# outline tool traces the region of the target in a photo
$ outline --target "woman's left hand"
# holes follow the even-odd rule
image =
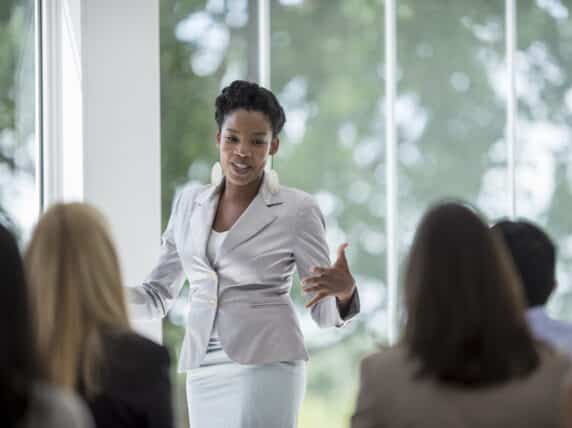
[[[356,287],[354,279],[350,271],[348,263],[345,254],[345,250],[349,245],[345,243],[338,248],[338,257],[334,264],[330,267],[314,267],[312,270],[313,275],[302,280],[302,286],[305,293],[315,293],[312,299],[304,306],[307,308],[311,307],[324,298],[330,296],[335,296],[341,304],[347,303],[352,297]]]

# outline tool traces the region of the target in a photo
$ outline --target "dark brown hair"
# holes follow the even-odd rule
[[[2,350],[0,354],[0,412],[2,416],[2,426],[20,426],[30,408],[34,385],[39,381],[41,377],[37,352],[34,341],[33,316],[30,305],[23,264],[17,244],[13,236],[4,226],[0,225],[0,276],[2,280],[0,287],[0,329],[2,340]]]
[[[546,304],[556,284],[556,246],[548,235],[538,226],[526,220],[519,220],[515,221],[504,219],[494,225],[492,229],[496,231],[502,236],[515,264],[517,270],[520,276],[526,301],[529,307],[542,306]]]
[[[530,373],[539,364],[539,356],[524,317],[524,303],[516,273],[502,241],[484,222],[476,212],[460,202],[445,202],[432,207],[423,218],[416,233],[405,276],[405,294],[408,319],[406,324],[404,342],[411,355],[420,362],[419,376],[433,376],[443,382],[472,386],[488,385],[501,382]]]

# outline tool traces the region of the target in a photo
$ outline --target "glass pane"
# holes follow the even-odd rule
[[[399,232],[401,249],[405,255],[420,217],[433,202],[445,198],[460,198],[474,204],[491,218],[509,214],[506,172],[506,146],[503,138],[505,114],[504,2],[488,2],[467,0],[426,2],[403,0],[398,3],[398,78],[397,123],[399,135]]]
[[[35,112],[36,102],[35,42],[36,34],[34,15],[34,3],[30,0],[16,0],[0,2],[0,184],[0,221],[8,226],[16,235],[21,242],[26,240],[37,217],[38,209],[38,197],[36,185],[36,116]]]
[[[308,385],[299,425],[303,428],[324,427],[339,428],[348,426],[355,400],[358,363],[365,352],[372,350],[374,341],[385,341],[385,200],[383,90],[384,53],[383,48],[384,18],[382,0],[359,0],[302,1],[282,0],[273,2],[271,21],[272,88],[286,109],[287,119],[280,149],[273,163],[283,184],[301,189],[314,195],[326,217],[328,241],[334,261],[338,245],[349,241],[348,258],[362,295],[362,315],[344,329],[321,330],[315,325],[304,308],[299,304],[299,312],[311,358],[308,368]],[[300,288],[296,283],[291,295],[301,304]]]
[[[553,295],[549,307],[553,315],[572,320],[572,187],[572,107],[572,22],[570,18],[572,0],[549,0],[543,1],[523,0],[518,3],[518,27],[517,90],[519,106],[519,122],[517,152],[517,215],[533,220],[545,228],[558,245],[558,289]]]
[[[160,21],[161,68],[162,172],[162,220],[165,227],[170,212],[173,195],[177,187],[191,180],[208,183],[210,179],[210,169],[217,156],[215,143],[216,125],[214,119],[214,101],[220,90],[234,79],[243,78],[256,79],[256,29],[252,19],[256,14],[254,8],[257,1],[237,0],[162,0]],[[178,426],[184,427],[188,426],[187,408],[185,394],[185,377],[176,373],[179,351],[183,336],[183,324],[186,311],[187,291],[186,287],[164,323],[164,342],[170,348],[173,358],[172,371],[173,381],[176,387],[176,417]]]

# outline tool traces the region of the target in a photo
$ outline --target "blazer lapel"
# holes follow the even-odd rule
[[[190,221],[191,238],[193,245],[193,252],[195,256],[200,258],[205,264],[210,265],[206,253],[207,242],[211,231],[218,204],[221,186],[210,186],[199,194],[195,199],[194,204],[195,204]]]
[[[243,243],[253,238],[272,223],[277,217],[271,207],[283,203],[279,190],[273,193],[269,190],[265,176],[258,194],[229,231],[221,246],[220,250],[217,256],[216,262]]]

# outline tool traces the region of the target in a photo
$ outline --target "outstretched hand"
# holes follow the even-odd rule
[[[313,275],[302,280],[302,286],[305,293],[315,293],[313,297],[305,306],[307,308],[311,307],[324,298],[330,296],[334,296],[342,302],[348,301],[353,295],[355,288],[355,284],[354,279],[350,271],[345,252],[349,244],[345,243],[338,248],[337,261],[330,267],[314,267],[311,271]]]

